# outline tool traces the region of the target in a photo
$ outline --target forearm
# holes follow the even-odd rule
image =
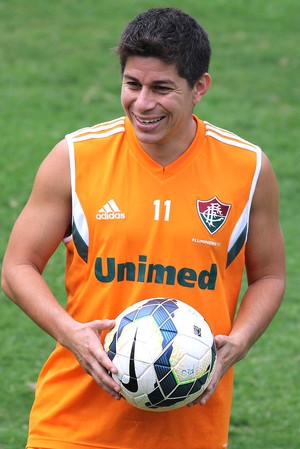
[[[240,360],[244,358],[255,342],[263,333],[266,329],[280,306],[284,293],[285,283],[283,278],[269,277],[260,279],[249,286],[243,298],[231,332],[229,336],[223,335],[216,335],[215,339],[217,348],[217,367],[213,379],[204,394],[200,397],[199,402],[203,405],[206,403],[215,390],[219,381],[227,371],[231,367]]]
[[[285,283],[283,278],[267,277],[258,280],[248,287],[243,298],[230,335],[237,343],[240,350],[240,354],[239,358],[243,358],[247,353],[256,341],[264,332],[272,320],[281,304],[285,288]]]
[[[111,329],[115,323],[113,320],[97,320],[87,323],[80,323],[74,320],[59,303],[55,298],[48,286],[38,271],[30,265],[17,265],[12,268],[4,270],[2,280],[3,289],[7,296],[13,301],[39,326],[56,340],[71,351],[86,372],[90,374],[99,385],[102,388],[118,400],[120,399],[119,393],[120,387],[107,373],[110,371],[116,373],[116,369],[104,351],[100,341],[102,331]]]
[[[10,267],[4,266],[2,276],[2,288],[6,295],[16,304],[40,327],[57,341],[63,343],[65,338],[65,334],[67,330],[75,322],[72,318],[59,303],[56,299],[45,281],[37,269],[30,265],[21,264]]]

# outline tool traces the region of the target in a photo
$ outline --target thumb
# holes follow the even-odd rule
[[[220,334],[215,336],[215,341],[216,347],[217,349],[221,349],[226,343],[228,337],[225,335]]]
[[[115,320],[105,319],[101,320],[96,320],[93,322],[93,326],[96,331],[100,332],[104,330],[111,330],[115,325]]]

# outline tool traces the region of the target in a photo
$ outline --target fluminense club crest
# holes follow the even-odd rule
[[[202,222],[210,234],[212,235],[216,232],[222,227],[226,220],[228,216],[231,206],[230,204],[226,204],[222,202],[215,196],[211,199],[206,201],[197,200],[197,210],[200,218]]]

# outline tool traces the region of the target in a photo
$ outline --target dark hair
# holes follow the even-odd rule
[[[208,35],[198,22],[194,18],[182,11],[176,8],[153,8],[136,16],[127,26],[123,33],[119,44],[116,50],[120,58],[121,70],[123,75],[127,58],[131,56],[156,57],[167,63],[175,63],[178,71],[179,75],[187,80],[192,88],[202,75],[208,71],[211,51]]]

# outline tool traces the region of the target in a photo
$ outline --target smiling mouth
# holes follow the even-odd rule
[[[163,120],[164,116],[158,117],[159,118],[149,119],[144,119],[140,118],[135,115],[136,120],[141,124],[144,125],[150,125],[158,123],[162,120]]]

